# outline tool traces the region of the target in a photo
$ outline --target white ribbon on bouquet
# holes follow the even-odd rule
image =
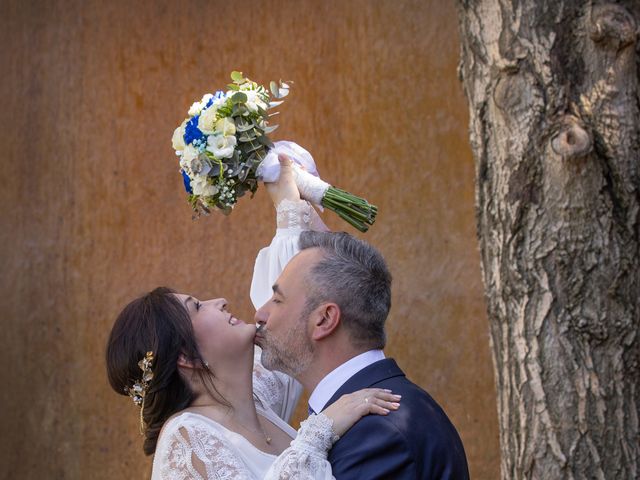
[[[295,180],[302,198],[309,201],[317,206],[321,206],[322,199],[326,191],[330,186],[327,182],[323,181],[320,177],[313,158],[309,152],[294,142],[286,141],[279,141],[274,143],[274,148],[270,149],[268,153],[257,169],[257,176],[261,181],[268,182],[274,182],[278,180],[280,172],[280,165],[278,159],[278,154],[284,154],[290,157],[294,167]]]

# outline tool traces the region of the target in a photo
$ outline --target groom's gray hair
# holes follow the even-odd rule
[[[384,326],[391,304],[391,275],[381,254],[369,244],[346,233],[305,231],[300,235],[299,242],[300,249],[319,248],[323,256],[312,268],[306,281],[309,290],[305,311],[310,312],[323,302],[334,302],[340,307],[342,322],[349,333],[354,346],[371,349],[384,348],[386,341]]]

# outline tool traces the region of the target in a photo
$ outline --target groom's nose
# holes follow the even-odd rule
[[[259,325],[267,323],[266,322],[268,317],[267,310],[267,304],[265,304],[257,310],[254,317],[255,323]]]

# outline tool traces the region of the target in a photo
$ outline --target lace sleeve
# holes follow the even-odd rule
[[[286,422],[289,422],[303,390],[302,385],[294,379],[283,373],[266,369],[260,361],[261,351],[256,345],[254,355],[253,382],[253,391],[263,409],[269,408],[279,417]]]
[[[303,200],[294,201],[286,199],[279,203],[276,210],[277,214],[277,228],[282,229],[292,229],[309,230],[311,227],[313,209],[309,203]]]
[[[161,435],[154,458],[152,480],[215,480],[231,479],[250,480],[250,475],[243,463],[229,446],[223,435],[201,423],[190,421],[180,421],[178,416]]]
[[[302,422],[296,438],[291,442],[291,446],[284,451],[275,461],[265,476],[265,480],[288,479],[315,480],[333,479],[330,464],[327,459],[328,452],[339,437],[335,435],[332,429],[333,422],[324,414],[310,416],[307,420]]]

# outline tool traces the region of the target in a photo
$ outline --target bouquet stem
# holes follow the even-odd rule
[[[355,228],[362,232],[366,232],[370,225],[374,224],[377,213],[377,207],[368,203],[365,199],[356,196],[348,192],[338,188],[330,186],[325,193],[321,201],[322,206],[334,212]]]
[[[321,205],[337,214],[344,220],[355,228],[362,232],[366,232],[370,225],[374,224],[377,213],[377,207],[368,203],[365,199],[354,195],[344,190],[334,187],[317,177],[312,175],[299,167],[294,166],[294,177],[302,198],[303,198],[317,205]]]

